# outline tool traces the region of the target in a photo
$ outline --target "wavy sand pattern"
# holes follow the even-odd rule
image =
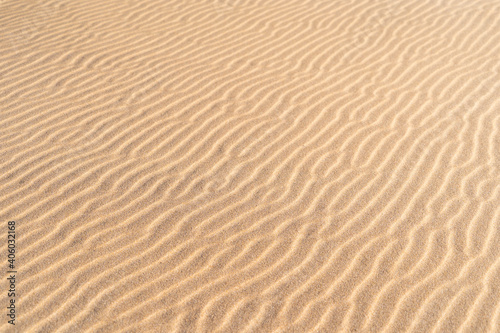
[[[230,0],[26,1],[3,0],[0,4],[0,189],[2,236],[7,220],[16,220],[18,270],[17,332],[500,332],[500,0],[373,0]],[[0,331],[13,333],[3,311]],[[2,308],[7,302],[7,283],[2,279]]]

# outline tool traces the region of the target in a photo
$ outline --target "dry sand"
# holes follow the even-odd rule
[[[500,332],[500,0],[350,0],[222,0],[132,1],[4,0],[0,4],[0,176],[2,270],[0,332]],[[7,221],[16,220],[16,327],[7,323]]]

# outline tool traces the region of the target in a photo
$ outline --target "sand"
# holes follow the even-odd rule
[[[0,332],[500,332],[500,2],[484,0],[334,0],[136,0],[78,1],[4,0],[0,2],[0,210],[2,270]],[[8,273],[8,221],[15,221],[15,273]],[[8,323],[9,299],[15,299],[15,325]],[[15,297],[8,296],[10,274],[15,274]]]

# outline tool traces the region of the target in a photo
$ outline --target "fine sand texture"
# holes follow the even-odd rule
[[[0,332],[166,332],[282,332],[447,332],[500,332],[500,0],[0,0],[0,208]],[[8,221],[15,221],[15,327],[8,322]]]

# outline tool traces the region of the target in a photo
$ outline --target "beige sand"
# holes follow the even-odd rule
[[[17,221],[16,327],[7,323],[7,280],[2,278],[0,332],[478,332],[500,332],[500,1],[482,0],[254,0],[105,0],[81,1],[3,0],[0,4],[0,160],[2,277],[7,275],[7,221]]]

